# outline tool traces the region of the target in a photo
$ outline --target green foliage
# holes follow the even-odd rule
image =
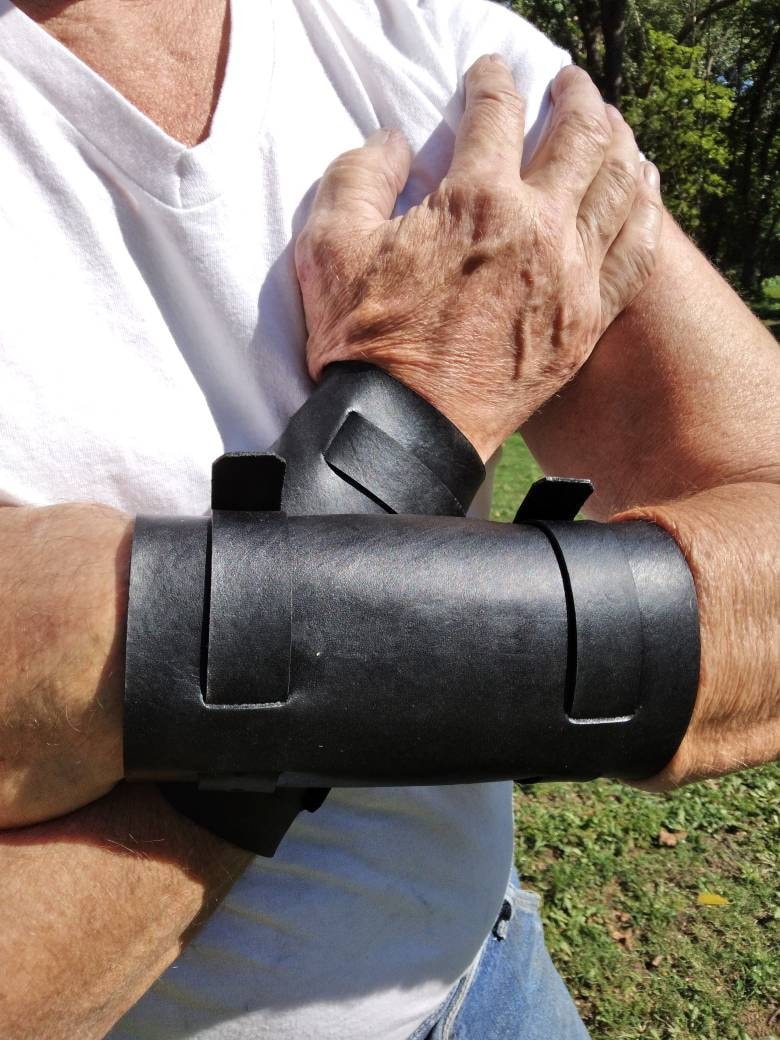
[[[780,268],[780,8],[777,0],[503,0],[568,51],[576,63],[586,68],[607,98],[619,102],[636,131],[640,144],[661,170],[666,204],[745,297],[757,298],[761,280]]]
[[[493,488],[492,519],[511,522],[515,515],[525,493],[533,482],[541,476],[541,471],[519,435],[514,435],[503,446],[500,462],[496,471]]]
[[[573,4],[565,0],[514,0],[509,6],[568,51],[575,63],[587,67],[587,59]]]
[[[636,71],[636,92],[626,99],[624,113],[645,153],[661,169],[667,205],[688,231],[693,233],[700,227],[704,202],[721,197],[728,191],[727,177],[731,158],[728,143],[728,125],[735,105],[730,88],[707,78],[705,73],[704,50],[701,46],[688,47],[677,43],[670,34],[650,29],[647,33],[647,49]]]
[[[762,319],[774,336],[780,342],[780,276],[777,275],[763,280],[759,297],[751,301],[752,308],[758,317]]]

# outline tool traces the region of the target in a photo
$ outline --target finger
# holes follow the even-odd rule
[[[600,266],[608,250],[628,217],[639,185],[640,167],[640,154],[632,131],[615,107],[607,105],[607,113],[612,129],[612,137],[601,167],[587,191],[580,206],[578,216],[578,229],[586,249],[596,265]]]
[[[411,161],[409,146],[400,131],[380,129],[370,136],[363,147],[342,154],[329,165],[320,182],[309,216],[309,223],[338,220],[369,231],[391,217],[396,201],[408,178]]]
[[[627,307],[648,281],[655,266],[659,247],[663,218],[663,209],[658,171],[652,163],[644,162],[636,195],[630,212],[622,228],[608,252],[602,265],[600,276],[603,328],[607,327],[622,310]]]
[[[566,66],[556,77],[551,86],[553,106],[549,129],[522,178],[542,190],[552,191],[579,204],[600,168],[611,139],[612,131],[603,100],[587,73],[573,66]]]
[[[461,177],[474,180],[504,178],[518,181],[522,155],[525,121],[525,103],[516,90],[511,70],[498,55],[487,55],[477,60],[467,73],[465,79],[466,99],[464,113],[456,135],[453,157],[447,177]]]

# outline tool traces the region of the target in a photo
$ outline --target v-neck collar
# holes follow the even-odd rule
[[[230,34],[225,72],[207,139],[189,148],[169,135],[77,56],[7,0],[0,0],[0,55],[22,74],[79,133],[141,188],[172,208],[188,209],[205,204],[222,192],[226,178],[241,162],[241,156],[256,150],[271,87],[274,62],[273,0],[230,0]],[[247,111],[255,114],[249,127],[245,118]]]

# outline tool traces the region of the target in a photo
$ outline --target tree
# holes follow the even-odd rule
[[[747,294],[756,293],[761,280],[780,273],[780,9],[776,0],[503,0],[567,49],[575,62],[588,70],[606,99],[621,106],[635,130],[641,145],[661,170],[668,207],[739,288]]]
[[[701,46],[688,47],[678,43],[670,34],[648,28],[646,49],[635,74],[634,93],[626,99],[625,114],[648,158],[652,159],[663,173],[667,206],[691,234],[701,231],[703,210],[712,200],[721,199],[728,191],[728,176],[731,156],[728,139],[729,122],[734,108],[733,93],[727,86],[705,77],[705,51]]]

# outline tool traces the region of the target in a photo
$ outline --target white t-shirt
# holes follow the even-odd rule
[[[0,0],[0,387],[0,502],[41,504],[96,499],[135,513],[200,514],[208,507],[210,462],[224,450],[265,449],[311,390],[304,368],[305,333],[290,244],[306,215],[312,186],[329,161],[380,126],[402,126],[417,156],[401,207],[413,204],[437,185],[447,166],[462,104],[461,74],[482,53],[499,52],[509,59],[527,103],[531,146],[546,110],[546,88],[567,57],[525,22],[488,0],[233,0],[231,41],[225,79],[208,141],[189,149],[173,140],[6,0]],[[111,1033],[117,1040],[159,1038],[402,1040],[435,1009],[475,956],[500,906],[513,855],[510,784],[333,792],[320,812],[301,815],[274,860],[256,860],[189,947]]]

